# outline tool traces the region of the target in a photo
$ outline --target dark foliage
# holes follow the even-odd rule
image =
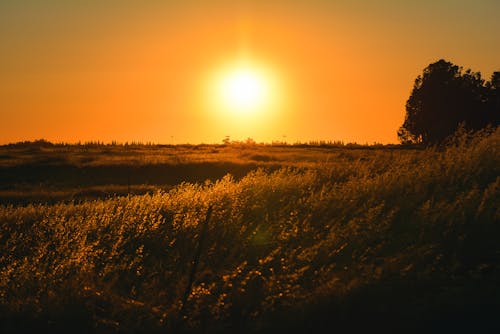
[[[439,144],[454,133],[461,124],[468,130],[479,130],[489,125],[498,127],[500,112],[500,72],[494,72],[489,82],[484,81],[479,72],[473,72],[469,69],[464,71],[463,68],[441,59],[425,68],[422,75],[416,78],[412,92],[406,104],[406,115],[405,120],[398,132],[398,137],[402,143],[422,143],[426,145]]]

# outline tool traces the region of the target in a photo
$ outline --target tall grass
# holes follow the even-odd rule
[[[44,329],[61,330],[80,328],[85,331],[151,332],[156,331],[251,332],[285,330],[289,325],[306,330],[307,322],[314,318],[312,328],[340,326],[343,320],[354,318],[356,314],[398,314],[412,320],[413,313],[427,314],[460,308],[460,300],[498,308],[500,262],[499,153],[500,130],[490,134],[460,140],[445,150],[430,149],[419,155],[385,154],[373,159],[338,163],[334,161],[309,167],[284,168],[274,172],[255,170],[238,181],[228,175],[217,181],[200,184],[184,183],[167,192],[159,191],[152,195],[120,197],[74,204],[0,206],[0,287],[1,321],[4,331]],[[196,271],[191,272],[200,237],[204,238]],[[469,287],[481,284],[474,299],[469,294]],[[355,310],[360,305],[369,305],[370,310]],[[209,208],[213,211],[207,222],[206,215]],[[183,306],[183,295],[188,291],[188,297]],[[393,286],[396,292],[391,292],[384,287]],[[194,280],[189,287],[190,274]]]

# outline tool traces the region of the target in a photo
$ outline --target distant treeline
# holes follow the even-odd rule
[[[31,147],[36,148],[41,148],[45,147],[48,148],[52,147],[71,146],[101,147],[110,146],[164,146],[166,147],[174,145],[163,145],[151,142],[138,142],[140,141],[125,142],[121,143],[117,141],[106,142],[102,141],[91,141],[71,143],[65,142],[59,142],[55,143],[44,139],[38,139],[33,141],[21,141],[13,143],[6,144],[1,146],[8,147],[18,147],[27,148]]]
[[[233,140],[229,141],[225,140],[220,144],[208,144],[204,143],[198,144],[162,144],[150,142],[121,142],[113,141],[109,142],[97,141],[78,142],[74,143],[60,142],[55,143],[44,139],[40,139],[32,141],[23,141],[1,145],[0,147],[15,148],[45,148],[68,147],[79,147],[94,148],[113,147],[136,148],[162,148],[185,147],[191,148],[196,147],[231,146],[231,147],[246,146],[260,146],[265,147],[269,146],[278,147],[302,147],[359,148],[401,148],[400,144],[385,144],[374,142],[372,144],[366,143],[362,144],[355,142],[350,142],[327,140],[314,140],[302,142],[298,141],[291,143],[284,141],[273,141],[269,143],[263,142],[259,143],[250,138],[246,140]],[[415,146],[408,143],[406,146]]]

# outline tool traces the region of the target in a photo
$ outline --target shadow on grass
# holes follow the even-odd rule
[[[498,316],[500,312],[500,290],[498,286],[500,275],[496,273],[481,279],[461,278],[445,280],[402,280],[372,284],[352,291],[341,297],[335,296],[325,296],[308,304],[285,307],[268,313],[257,319],[230,317],[224,322],[213,322],[209,320],[203,329],[189,330],[177,328],[175,333],[334,333],[338,332],[361,333],[499,333],[500,327]],[[157,322],[144,320],[144,314],[136,316],[143,325],[133,328],[123,328],[119,322],[109,323],[102,321],[96,322],[97,317],[93,310],[99,309],[87,300],[57,308],[49,314],[39,314],[36,318],[34,310],[18,313],[2,310],[0,330],[3,333],[68,333],[161,333],[168,332]],[[238,314],[238,310],[233,310],[233,314]]]
[[[340,298],[325,299],[317,302],[314,306],[306,306],[301,309],[280,311],[261,328],[260,333],[332,333],[336,332],[359,333],[500,333],[500,323],[498,316],[500,312],[500,290],[498,284],[500,277],[497,273],[495,279],[483,280],[460,279],[456,281],[402,281],[384,282],[360,288]]]
[[[178,164],[126,165],[80,166],[68,165],[35,164],[6,167],[0,168],[0,204],[52,203],[63,200],[74,200],[100,198],[105,198],[116,195],[141,194],[154,191],[154,186],[166,188],[183,182],[198,183],[208,180],[215,181],[229,173],[236,179],[240,179],[251,171],[263,166],[256,163],[242,164],[226,162],[212,163],[201,163]],[[281,165],[266,165],[264,169],[271,171],[279,169]]]

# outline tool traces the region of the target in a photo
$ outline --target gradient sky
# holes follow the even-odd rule
[[[500,0],[405,0],[210,1],[44,0],[0,0],[0,143],[4,143],[43,138],[54,142],[101,141],[135,141],[165,143],[220,143],[225,136],[240,140],[250,137],[257,141],[285,140],[289,142],[316,140],[339,140],[362,143],[397,142],[396,132],[404,117],[404,107],[416,77],[428,64],[441,58],[482,73],[488,79],[493,71],[500,70]],[[269,72],[275,86],[273,104],[252,115],[243,116],[220,111],[211,95],[216,74],[243,60],[255,67]]]

